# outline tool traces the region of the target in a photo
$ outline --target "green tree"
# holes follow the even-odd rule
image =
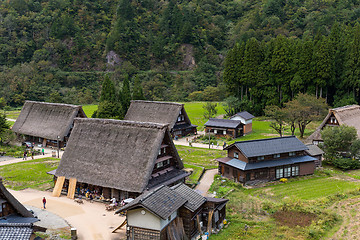
[[[103,82],[101,92],[100,98],[100,102],[105,101],[111,102],[115,102],[116,98],[115,88],[114,83],[110,79],[108,75],[106,75]]]
[[[206,103],[201,107],[204,109],[204,119],[208,119],[207,120],[216,116],[217,112],[217,103],[208,102]]]
[[[6,119],[6,115],[4,113],[0,113],[0,143],[4,142],[3,141],[3,137],[5,136],[6,132],[10,127]]]
[[[269,105],[271,106],[266,106],[265,111],[266,116],[272,119],[273,121],[270,122],[270,127],[273,128],[282,138],[283,133],[285,129],[285,119],[286,117],[284,112],[282,109],[275,105]]]
[[[140,78],[137,74],[135,77],[133,88],[133,100],[145,100],[145,98],[143,94],[143,89],[141,83]]]
[[[124,111],[126,113],[130,105],[131,99],[130,85],[129,80],[129,78],[130,77],[126,76],[123,82],[123,84],[121,92],[121,99],[122,111]]]

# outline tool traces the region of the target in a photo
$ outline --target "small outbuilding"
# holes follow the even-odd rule
[[[232,179],[236,182],[246,183],[259,180],[266,181],[305,175],[313,174],[315,170],[315,162],[317,159],[306,154],[306,150],[310,149],[294,136],[284,137],[236,142],[225,148],[228,152],[228,157],[216,159],[219,163],[219,173],[226,178]]]
[[[142,194],[133,201],[116,212],[119,213],[126,210],[127,236],[127,240],[154,239],[160,240],[181,239],[192,239],[206,232],[216,232],[223,227],[223,222],[226,216],[226,207],[227,199],[222,199],[206,198],[184,184],[179,184],[172,187],[163,186],[148,192]]]
[[[103,119],[85,119],[77,118],[74,122],[74,127],[66,148],[56,171],[52,172],[57,180],[53,193],[54,196],[59,196],[63,190],[72,199],[75,194],[79,194],[84,189],[92,193],[97,197],[102,195],[106,199],[114,198],[118,200],[136,197],[146,190],[152,189],[162,185],[171,186],[183,181],[190,174],[183,170],[183,164],[172,141],[170,133],[166,124],[149,123]]]
[[[40,143],[44,146],[50,145],[56,147],[59,141],[60,148],[65,145],[70,135],[73,125],[74,118],[87,118],[81,106],[76,105],[53,103],[26,101],[19,116],[11,129],[18,135],[23,135],[24,140],[36,143]]]
[[[231,117],[230,116],[230,120],[240,120],[242,122],[243,126],[243,134],[245,135],[252,132],[252,119],[256,117],[246,111],[242,111],[242,112],[237,113]]]
[[[316,158],[315,163],[316,167],[321,167],[322,165],[322,160],[324,153],[324,152],[320,147],[319,149],[318,145],[312,144],[307,144],[308,150],[306,150],[306,154],[312,157]]]
[[[205,125],[205,132],[208,133],[212,133],[216,136],[221,137],[227,137],[236,138],[244,135],[244,131],[243,127],[244,125],[241,121],[241,120],[218,119],[214,118],[210,118],[204,125]]]
[[[174,138],[176,136],[180,137],[195,134],[197,133],[197,126],[192,124],[186,112],[183,104],[171,102],[144,101],[144,100],[132,100],[129,108],[125,116],[124,120],[144,122],[158,123],[163,124],[167,124],[171,134]]]

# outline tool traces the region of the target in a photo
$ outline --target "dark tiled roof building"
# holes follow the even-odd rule
[[[299,140],[294,136],[288,137],[254,140],[250,141],[237,142],[225,148],[228,152],[228,157],[217,159],[219,163],[219,172],[225,177],[244,183],[255,180],[272,180],[297,176],[312,174],[314,173],[315,165],[315,158],[306,154],[307,147]]]

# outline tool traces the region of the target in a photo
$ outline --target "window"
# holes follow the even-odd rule
[[[257,160],[264,160],[264,156],[259,156],[258,155]]]
[[[238,152],[234,152],[234,158],[238,159],[239,157],[239,156]]]
[[[281,167],[282,168],[277,168],[276,171],[276,177],[277,179],[282,178],[284,177],[283,172],[283,168]]]
[[[295,156],[296,154],[296,152],[289,152],[289,156]]]
[[[178,121],[181,121],[181,116],[179,116],[178,119]]]
[[[162,153],[162,149],[159,149],[159,151],[158,155],[161,155]]]
[[[163,167],[164,163],[162,162],[158,162],[160,163],[157,163],[156,167],[159,168]]]
[[[229,174],[230,170],[229,167],[225,167],[225,173]]]
[[[298,176],[299,174],[299,166],[292,166],[292,176]]]
[[[217,130],[215,128],[214,130],[214,134],[217,134]]]
[[[226,135],[226,130],[223,130],[223,135]]]
[[[290,177],[291,175],[291,166],[285,166],[284,169],[284,177]]]
[[[275,154],[274,153],[273,158],[280,158],[280,154]]]

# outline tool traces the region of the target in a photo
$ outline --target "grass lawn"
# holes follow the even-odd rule
[[[192,173],[189,177],[189,181],[186,183],[191,184],[197,184],[197,182],[198,182],[201,175],[204,169],[205,168],[194,165],[188,164],[184,164],[184,167],[187,169],[192,169]]]
[[[191,123],[198,126],[198,130],[203,130],[205,124],[207,120],[205,120],[203,116],[204,112],[204,109],[201,107],[206,103],[204,102],[184,102],[184,106],[187,114],[191,121]],[[217,115],[220,115],[225,114],[222,103],[220,102],[219,102],[217,107],[218,113],[217,111]]]
[[[261,194],[267,192],[272,194],[280,199],[286,197],[294,197],[299,199],[308,200],[313,200],[319,198],[328,196],[340,193],[344,193],[348,191],[353,190],[360,187],[360,182],[352,182],[344,180],[326,177],[315,177],[313,178],[297,180],[268,187],[266,187],[261,190],[249,191],[255,194]]]
[[[205,167],[205,169],[210,169],[219,167],[218,166],[218,162],[214,159],[218,158],[225,157],[227,153],[224,151],[209,149],[181,146],[177,145],[176,147],[179,154],[185,164],[189,164],[194,165]]]
[[[27,188],[31,188],[39,190],[45,190],[53,187],[53,176],[46,173],[57,168],[60,160],[56,158],[45,158],[23,162],[1,166],[0,169],[0,176],[2,176],[4,180],[3,181],[5,186],[15,190],[21,190]]]
[[[12,111],[6,111],[5,113],[7,118],[13,119],[17,119],[19,115],[21,110],[16,110]]]
[[[96,105],[86,105],[82,106],[82,107],[85,113],[88,118],[91,118],[92,114],[97,110],[98,106]]]

